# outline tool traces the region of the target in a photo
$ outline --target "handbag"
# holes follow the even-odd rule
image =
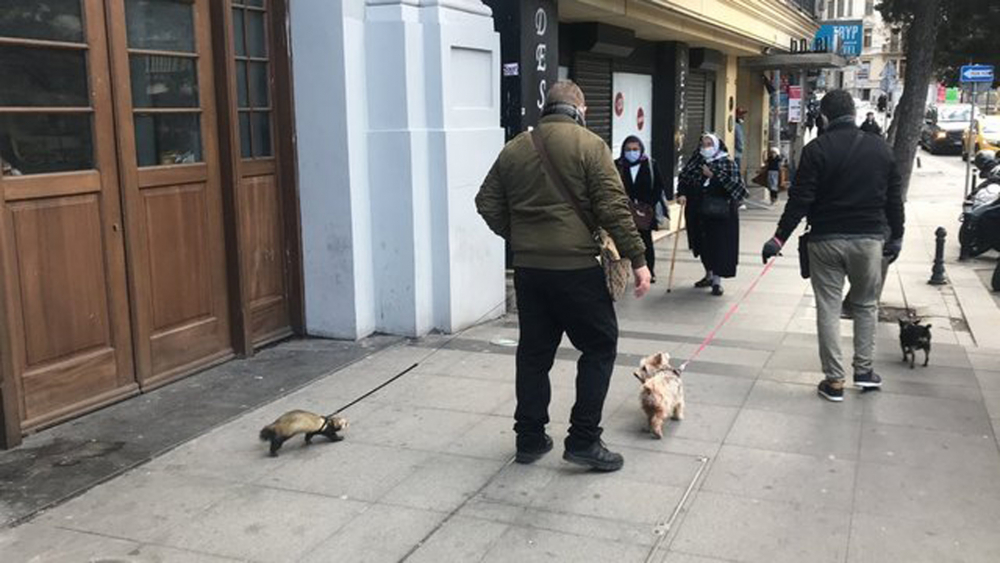
[[[798,249],[800,272],[800,276],[804,279],[809,279],[811,275],[810,266],[810,261],[808,247],[810,239],[811,226],[807,223],[805,232],[799,236],[798,243]],[[856,136],[844,160],[837,171],[838,174],[844,170],[850,162],[851,158],[864,136],[864,133],[859,133]]]
[[[652,229],[653,224],[656,214],[655,208],[651,205],[637,200],[631,200],[631,207],[632,213],[637,229],[645,231]]]
[[[810,233],[807,225],[807,230],[798,237],[798,252],[799,258],[800,274],[803,279],[809,279],[811,274],[810,269],[810,262],[808,250],[808,246]]]
[[[769,187],[768,182],[768,171],[766,167],[762,168],[752,180],[753,183],[763,187]]]
[[[565,200],[570,203],[579,218],[591,233],[599,247],[599,260],[605,275],[607,289],[613,301],[621,299],[627,291],[632,273],[631,262],[622,258],[613,240],[608,233],[590,222],[579,203],[572,195],[564,182],[561,174],[555,169],[550,160],[543,140],[539,128],[535,127],[531,133],[532,140],[546,173],[555,185]]]
[[[720,220],[729,219],[731,212],[731,204],[729,198],[711,195],[707,195],[702,198],[700,209],[702,216],[709,219],[716,219]]]

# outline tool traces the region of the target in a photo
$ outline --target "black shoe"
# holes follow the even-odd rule
[[[881,388],[882,384],[882,380],[880,376],[873,371],[863,374],[855,373],[853,379],[854,385],[863,389],[872,389]]]
[[[653,284],[654,284],[657,282],[657,278],[655,274],[652,274],[651,277],[650,283]]]
[[[721,296],[725,293],[721,285],[713,285],[712,288],[712,295],[717,296]]]
[[[574,464],[585,466],[597,471],[608,472],[616,471],[622,468],[624,462],[623,458],[620,454],[609,451],[601,441],[597,441],[587,448],[580,450],[572,450],[568,449],[564,452],[563,459]]]
[[[522,434],[517,436],[517,452],[515,458],[515,462],[523,464],[530,464],[540,459],[546,454],[553,449],[553,441],[549,435],[543,433],[541,434]]]
[[[694,287],[699,288],[704,288],[708,287],[712,285],[712,281],[710,277],[705,277],[694,284]]]
[[[829,401],[837,402],[841,402],[844,400],[843,381],[835,380],[824,379],[818,386],[818,394]]]

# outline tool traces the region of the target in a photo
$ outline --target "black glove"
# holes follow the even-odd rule
[[[763,263],[767,263],[774,256],[778,255],[784,243],[776,236],[768,240],[763,247],[762,253]]]
[[[890,264],[897,260],[901,252],[903,242],[901,238],[893,239],[885,243],[883,249],[883,257],[888,258]]]

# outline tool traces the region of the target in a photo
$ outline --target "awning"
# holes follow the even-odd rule
[[[744,57],[739,59],[739,64],[741,68],[753,70],[767,70],[798,71],[843,68],[848,64],[847,59],[842,56],[832,53],[786,53],[751,57]]]

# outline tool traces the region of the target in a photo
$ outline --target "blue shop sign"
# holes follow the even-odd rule
[[[847,57],[860,56],[862,52],[863,34],[863,25],[861,21],[846,21],[823,24],[817,32],[815,38],[814,50],[818,51],[833,52]]]

